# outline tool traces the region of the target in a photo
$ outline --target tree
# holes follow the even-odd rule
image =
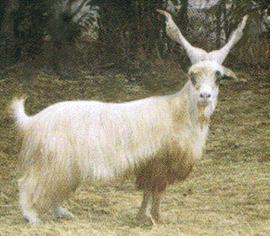
[[[152,50],[156,48],[156,43],[159,35],[160,25],[159,16],[155,10],[161,7],[163,1],[159,0],[146,1],[148,0],[115,0],[111,1],[105,0],[101,6],[102,10],[101,25],[99,40],[98,42],[100,51],[100,55],[104,55],[107,59],[113,58],[114,61],[119,61],[126,58],[135,58],[137,54],[135,53],[140,49],[144,50],[148,55],[152,54]]]
[[[221,47],[221,32],[222,28],[221,26],[222,20],[222,16],[224,20],[224,30],[226,31],[228,23],[227,21],[226,14],[226,0],[220,0],[218,6],[216,16],[217,20],[216,25],[217,30],[216,39],[216,47],[219,48]]]
[[[186,32],[186,31],[188,24],[188,0],[182,0],[182,5],[178,14],[177,19],[177,20],[179,24],[180,29],[184,32]]]
[[[16,39],[14,31],[15,25],[15,17],[19,7],[19,0],[10,0],[7,4],[4,11],[4,15],[2,20],[1,27],[0,37],[2,48],[2,63],[4,66],[13,63],[15,59],[15,53]]]
[[[48,21],[46,13],[47,13],[48,9],[47,1],[34,1],[30,2],[29,0],[20,0],[19,8],[15,22],[15,36],[17,39],[17,55],[18,59],[23,58],[33,57],[42,52],[42,46],[44,41],[45,27]]]

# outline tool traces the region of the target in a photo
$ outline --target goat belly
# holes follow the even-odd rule
[[[165,190],[168,185],[172,184],[176,181],[182,181],[186,179],[192,170],[192,164],[185,161],[185,158],[182,158],[181,160],[173,158],[167,158],[163,159],[155,159],[150,161],[145,165],[141,169],[137,175],[136,181],[137,189],[141,190],[153,192],[161,192]]]
[[[140,190],[149,191],[153,192],[154,191],[160,192],[165,190],[167,186],[168,182],[167,180],[168,170],[168,165],[166,165],[165,161],[159,160],[152,160],[142,167],[141,171],[138,173],[136,181],[137,188]]]

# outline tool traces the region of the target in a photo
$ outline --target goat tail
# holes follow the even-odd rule
[[[14,98],[10,106],[12,116],[14,117],[16,121],[16,125],[22,130],[24,131],[27,129],[29,122],[32,117],[27,116],[24,109],[24,103],[26,99],[27,98],[23,98],[17,99],[19,98]]]

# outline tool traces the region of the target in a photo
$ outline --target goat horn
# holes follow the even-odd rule
[[[207,54],[207,52],[202,49],[194,47],[186,40],[177,26],[173,20],[171,14],[165,11],[158,9],[157,8],[157,12],[158,12],[166,17],[166,34],[174,41],[178,43],[183,46],[187,53],[190,59],[192,64],[194,64],[204,60],[206,60]]]
[[[243,31],[246,25],[246,22],[248,18],[248,15],[245,15],[242,21],[239,25],[237,29],[232,33],[229,40],[226,45],[225,45],[219,50],[213,51],[209,53],[209,60],[215,60],[217,63],[222,64],[226,58],[229,52],[237,42],[241,39],[243,35]]]

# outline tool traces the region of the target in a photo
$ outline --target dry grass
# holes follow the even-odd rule
[[[122,101],[136,99],[155,94],[167,94],[173,92],[182,87],[186,78],[184,73],[174,66],[143,73],[140,81],[131,82],[122,74],[111,71],[103,75],[93,76],[86,76],[74,81],[62,81],[41,71],[31,82],[20,82],[20,76],[24,72],[17,72],[10,74],[4,79],[0,80],[0,132],[0,235],[100,235],[138,235],[142,236],[157,235],[252,235],[270,235],[270,133],[269,128],[270,122],[269,117],[270,107],[269,98],[270,94],[269,71],[252,72],[248,69],[237,73],[244,81],[220,87],[219,103],[216,111],[213,116],[208,140],[204,156],[197,164],[191,176],[183,183],[173,185],[168,190],[164,199],[162,207],[165,224],[160,226],[148,224],[141,224],[134,218],[142,199],[142,193],[135,190],[134,181],[130,179],[123,183],[117,182],[112,185],[82,185],[65,205],[79,217],[76,221],[44,217],[45,223],[39,226],[31,226],[22,218],[18,205],[17,179],[19,174],[17,157],[20,146],[20,140],[12,120],[8,114],[6,108],[12,98],[24,94],[28,96],[26,104],[27,111],[31,114],[36,113],[51,104],[59,101],[77,99],[94,99],[108,101]]]

